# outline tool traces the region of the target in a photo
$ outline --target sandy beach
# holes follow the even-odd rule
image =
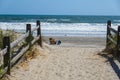
[[[10,76],[6,75],[5,80],[119,80],[119,78],[115,72],[114,71],[109,62],[106,61],[108,60],[104,58],[97,54],[99,53],[103,52],[102,51],[105,47],[105,38],[87,38],[69,37],[53,37],[57,40],[61,40],[63,44],[59,45],[51,45],[44,43],[43,48],[41,48],[37,45],[35,46],[37,50],[36,51],[38,54],[38,56],[29,61],[21,63],[24,65],[18,64],[12,68],[11,74]],[[50,37],[44,37],[45,41],[48,42],[48,38]]]
[[[120,80],[120,4],[120,0],[62,0],[0,0],[0,58],[0,80],[15,80]]]
[[[86,47],[90,45],[91,46],[95,46],[96,48],[96,46],[100,47],[101,46],[105,46],[106,44],[106,38],[104,37],[72,37],[68,36],[70,37],[66,36],[61,36],[63,37],[59,36],[52,36],[52,38],[54,38],[56,40],[60,40],[62,42],[61,46],[86,46]],[[44,41],[49,44],[49,38],[51,37],[46,36],[44,38],[43,36]]]

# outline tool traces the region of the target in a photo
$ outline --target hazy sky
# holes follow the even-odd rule
[[[39,14],[37,15],[41,14],[46,15],[46,14],[51,15],[55,15],[53,14],[58,15],[120,15],[120,0],[0,0],[0,14]]]

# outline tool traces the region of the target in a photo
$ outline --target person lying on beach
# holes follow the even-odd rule
[[[49,38],[50,45],[52,45],[56,44],[56,43],[55,39],[51,38]]]
[[[50,45],[56,45],[54,44],[59,45],[61,44],[61,41],[59,40],[57,41],[53,38],[49,38]]]

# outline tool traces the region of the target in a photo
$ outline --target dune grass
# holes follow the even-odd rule
[[[9,29],[5,30],[0,29],[0,50],[4,49],[3,48],[3,37],[8,36],[10,37],[10,42],[14,41],[17,37],[16,32],[13,30],[7,30]],[[0,75],[1,77],[4,72],[3,66],[0,66]],[[0,65],[2,65],[2,56],[0,56],[1,60],[0,58]]]
[[[9,30],[9,29],[2,31],[4,30],[0,29],[0,49],[4,48],[3,47],[3,37],[8,36],[10,37],[10,42],[14,41],[17,37],[16,32],[13,30]]]
[[[113,57],[116,58],[117,56],[116,57],[117,51],[117,45],[115,44],[111,41],[110,40],[107,44],[109,45],[108,49],[106,51],[107,53],[112,54],[113,54]],[[111,36],[115,43],[116,42],[117,44],[117,35],[116,34],[112,34]]]

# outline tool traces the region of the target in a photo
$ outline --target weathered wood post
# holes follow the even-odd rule
[[[106,41],[106,48],[107,50],[109,48],[109,44],[108,44],[110,40],[109,41],[108,37],[110,34],[110,29],[109,29],[111,26],[111,21],[109,19],[107,22],[107,28]]]
[[[42,48],[42,41],[41,30],[40,21],[38,19],[36,23],[38,25],[36,26],[40,28],[37,29],[37,36],[39,36],[39,38],[38,42]]]
[[[3,32],[4,31],[0,30],[0,37],[3,38]],[[0,39],[0,45],[2,45],[3,47],[2,39]]]
[[[120,52],[120,26],[118,26],[118,30],[117,37],[117,52],[116,57],[119,58]]]
[[[29,47],[30,49],[31,45],[32,37],[31,28],[31,24],[26,24],[26,34],[29,30],[29,34],[27,38],[26,39],[27,43],[28,41]]]
[[[7,71],[7,75],[8,73],[10,76],[11,63],[10,64],[11,59],[10,48],[10,38],[11,37],[7,36],[3,38],[3,49],[7,47],[7,52],[4,56],[4,68],[7,67],[8,67]]]

